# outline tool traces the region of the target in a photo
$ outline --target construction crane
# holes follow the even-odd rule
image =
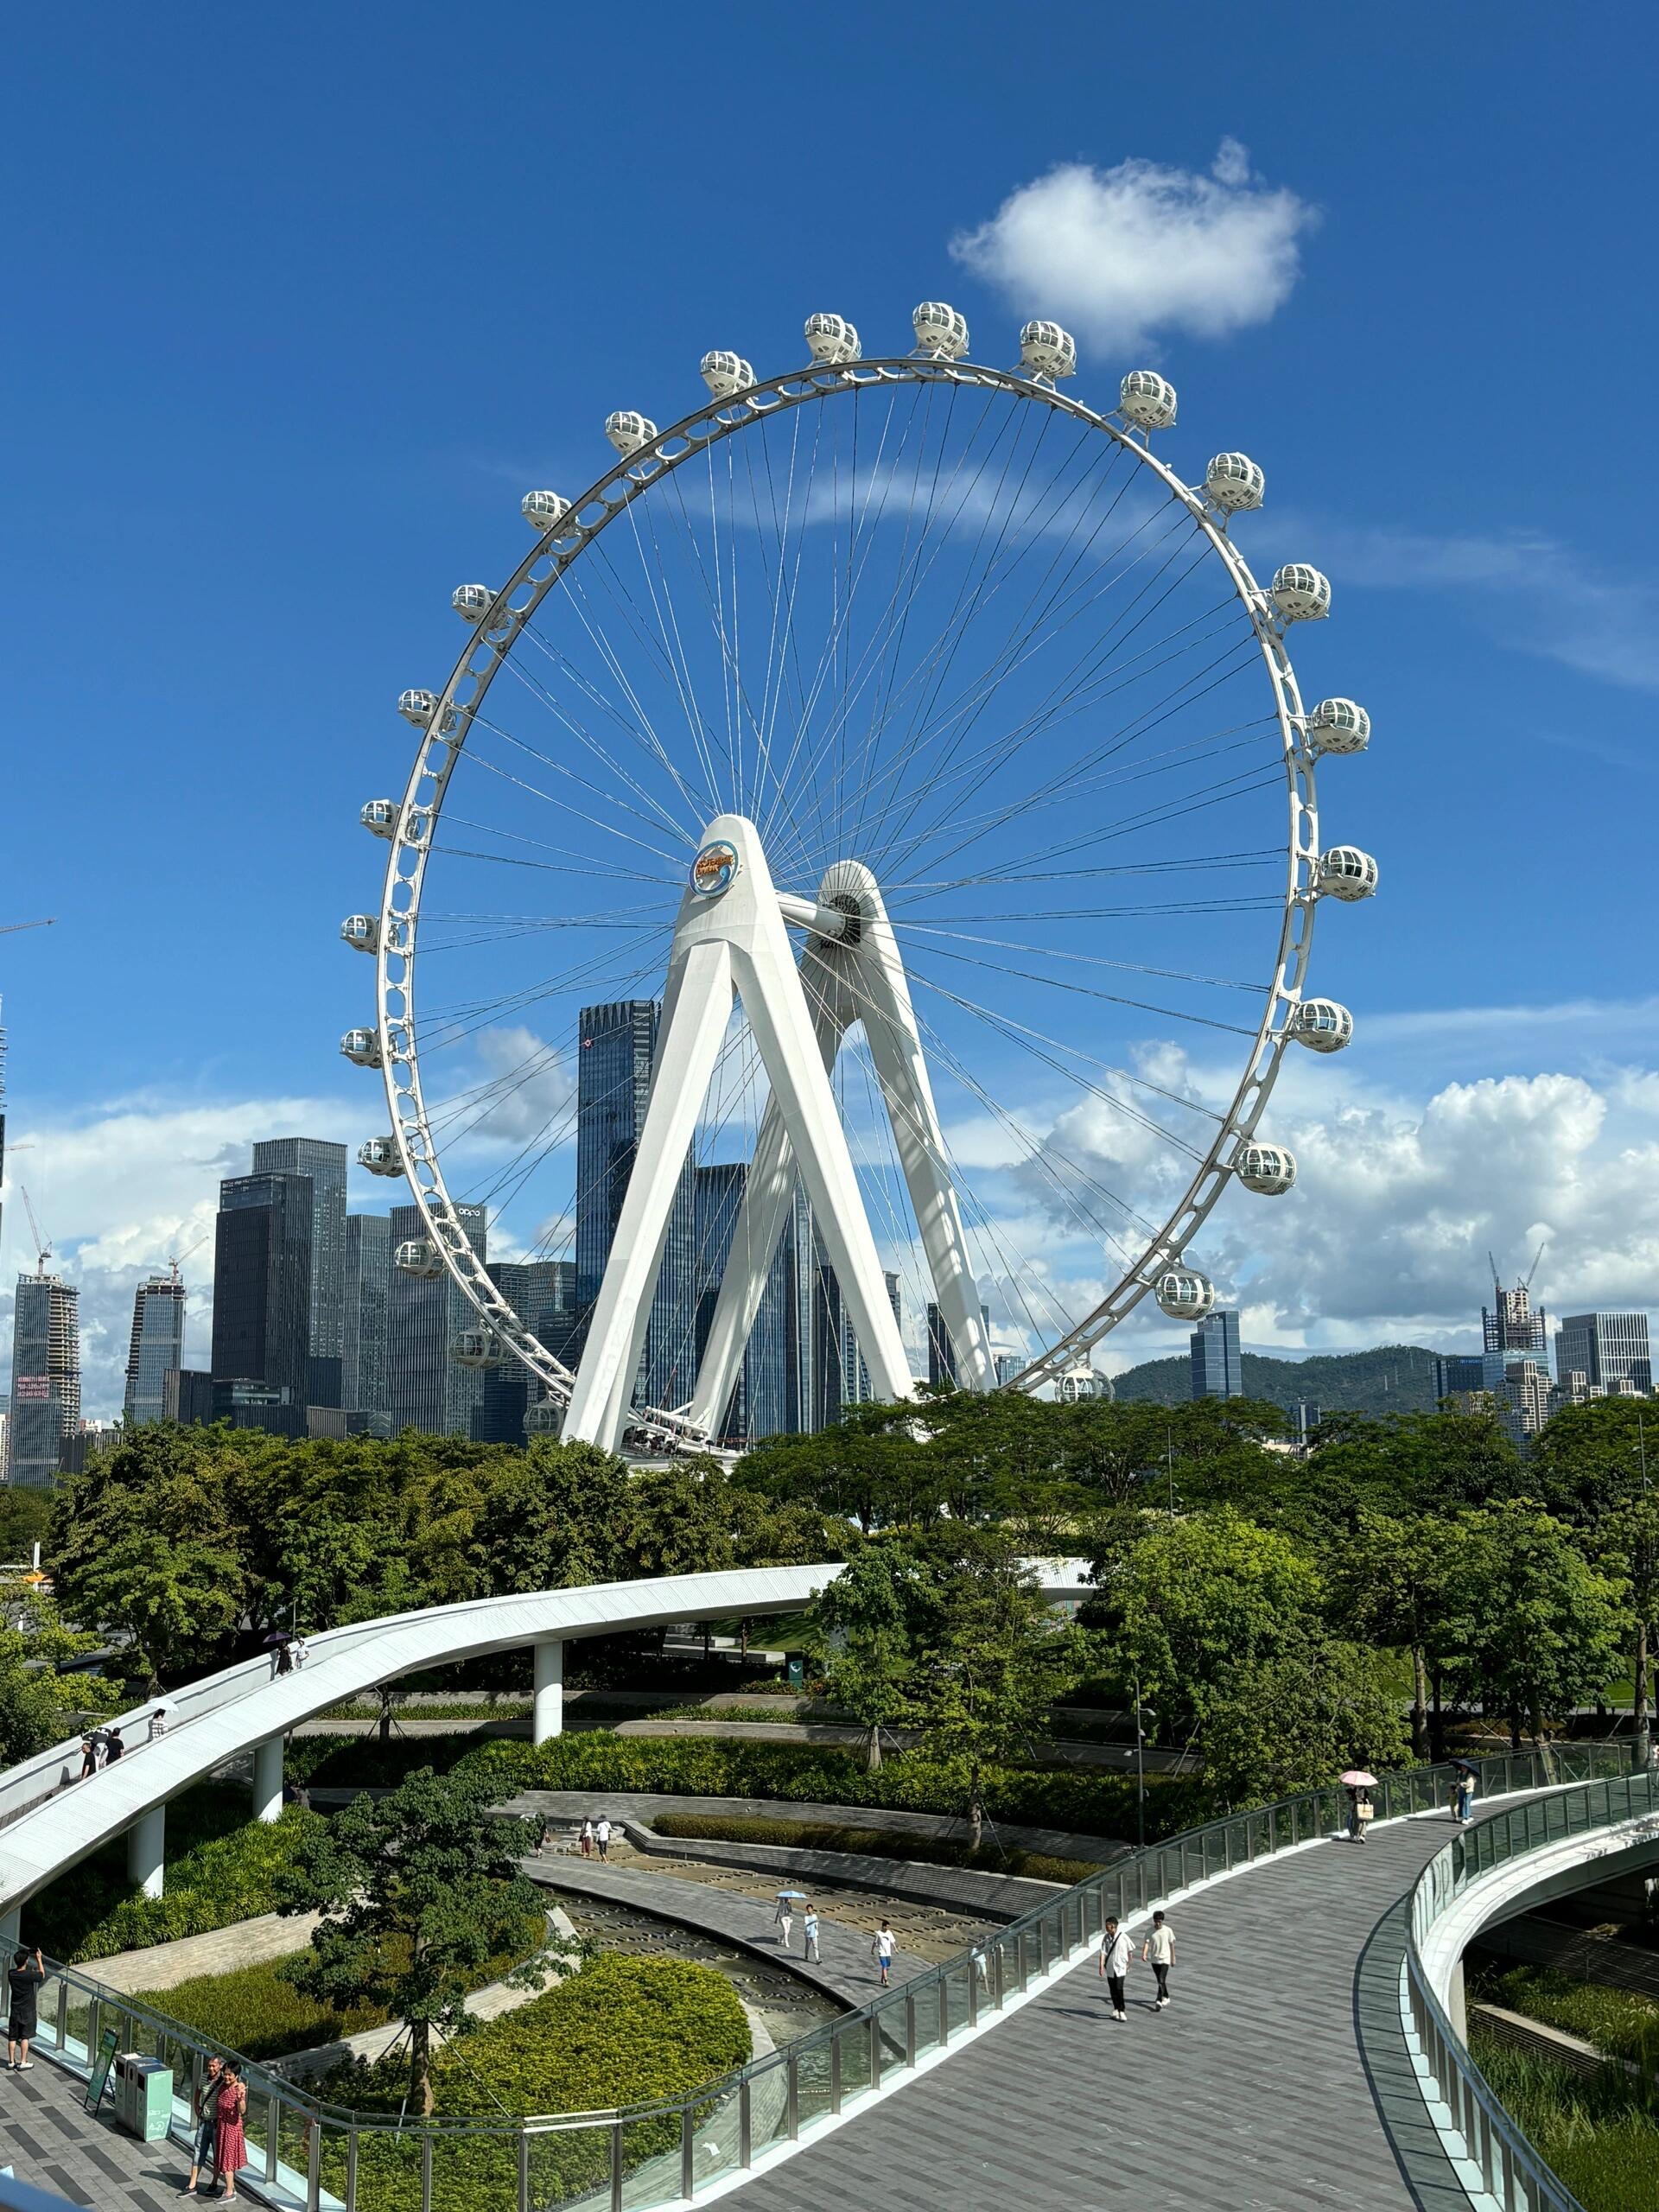
[[[24,1205],[37,1253],[36,1277],[43,1278],[46,1272],[46,1262],[54,1255],[49,1240],[43,1240],[26,1186],[20,1185]]]
[[[182,1262],[188,1258],[207,1242],[209,1232],[204,1231],[183,1253],[168,1256],[168,1264],[173,1281],[176,1284],[180,1280],[180,1271]]]
[[[1529,1291],[1547,1246],[1547,1239],[1539,1245],[1530,1267],[1522,1282],[1522,1287]]]

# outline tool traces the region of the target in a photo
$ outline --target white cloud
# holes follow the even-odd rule
[[[1015,189],[989,220],[952,238],[952,256],[1000,290],[1020,315],[1052,315],[1101,346],[1123,351],[1146,350],[1157,333],[1177,330],[1211,339],[1268,321],[1289,296],[1300,271],[1299,238],[1317,219],[1316,211],[1287,188],[1270,188],[1251,172],[1245,148],[1228,137],[1206,175],[1131,157],[1104,171],[1084,163],[1065,163]]]
[[[1285,544],[1311,531],[1317,534],[1319,559],[1338,585],[1427,592],[1455,597],[1476,611],[1503,643],[1619,686],[1645,691],[1659,690],[1659,581],[1651,575],[1611,575],[1599,562],[1544,532],[1522,529],[1497,534],[1459,533],[1440,535],[1391,526],[1353,526],[1281,514],[1273,526]],[[1609,758],[1595,741],[1564,733],[1551,741]],[[1618,751],[1611,764],[1651,769],[1646,760]]]

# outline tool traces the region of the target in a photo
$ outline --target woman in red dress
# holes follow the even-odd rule
[[[236,2180],[238,2172],[247,2162],[245,2119],[248,2095],[235,2061],[226,2061],[215,2106],[216,2133],[216,2170],[225,2181],[225,2196],[227,2201],[237,2197]]]

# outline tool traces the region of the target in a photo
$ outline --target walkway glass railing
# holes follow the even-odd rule
[[[1428,1865],[1412,1892],[1407,1959],[1406,1998],[1426,2098],[1441,2111],[1440,2131],[1472,2194],[1476,2187],[1503,2212],[1584,2212],[1579,2201],[1550,2170],[1499,2101],[1433,1993],[1421,1948],[1435,1923],[1468,1889],[1507,1863],[1561,1841],[1659,1813],[1659,1773],[1650,1770],[1589,1781],[1499,1811],[1459,1836]]]
[[[784,2145],[799,2143],[957,2043],[1093,1948],[1108,1914],[1123,1920],[1204,1880],[1331,1834],[1346,1817],[1347,1793],[1334,1786],[1224,1817],[1129,1855],[1046,1902],[950,1961],[928,1968],[852,2012],[683,2097],[630,2109],[504,2120],[437,2117],[429,2121],[343,2107],[316,2098],[273,2069],[247,2063],[249,2161],[241,2184],[285,2212],[660,2212],[698,2199]],[[118,2049],[158,2058],[174,2068],[175,2139],[188,2140],[192,2096],[216,2044],[74,1969],[53,1964],[41,1998],[40,2051],[84,2075],[107,2030],[114,2028]],[[1478,1761],[1483,1796],[1615,1773],[1629,1764],[1628,1746],[1578,1745]],[[1382,1777],[1373,1794],[1378,1818],[1396,1818],[1449,1804],[1453,1771],[1444,1765]]]

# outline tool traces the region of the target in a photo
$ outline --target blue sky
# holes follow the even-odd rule
[[[913,302],[942,296],[969,312],[982,357],[1012,361],[1019,321],[1047,309],[1080,331],[1079,397],[1104,404],[1122,370],[1154,359],[1180,386],[1183,423],[1164,450],[1189,475],[1221,446],[1243,446],[1269,476],[1250,556],[1316,560],[1334,579],[1336,617],[1298,653],[1311,692],[1351,691],[1375,717],[1373,749],[1326,785],[1326,830],[1380,855],[1383,895],[1332,928],[1317,980],[1357,1010],[1361,1034],[1338,1070],[1300,1068],[1286,1102],[1313,1163],[1299,1217],[1223,1224],[1255,1342],[1362,1343],[1397,1325],[1448,1341],[1478,1296],[1487,1243],[1519,1262],[1547,1231],[1551,1303],[1657,1304],[1656,1003],[1644,908],[1659,673],[1659,569],[1650,546],[1654,21],[1622,5],[1586,20],[1539,6],[1240,11],[1198,3],[1114,38],[1098,9],[848,5],[827,11],[498,10],[484,19],[420,5],[104,12],[77,43],[41,15],[12,27],[5,161],[16,230],[7,382],[10,725],[5,920],[56,913],[57,928],[0,941],[16,1161],[61,1249],[80,1254],[90,1319],[112,1344],[136,1268],[160,1259],[255,1133],[296,1123],[357,1140],[381,1118],[334,1046],[363,1009],[362,974],[334,936],[341,913],[372,899],[377,860],[355,812],[407,766],[397,690],[440,677],[456,641],[448,592],[521,556],[520,491],[589,482],[608,461],[600,423],[619,404],[670,418],[697,400],[697,356],[730,344],[769,374],[798,359],[804,314],[840,308],[876,350],[904,350]],[[1156,284],[1136,357],[1112,342],[1084,236],[1053,248],[1052,303],[1020,270],[964,264],[950,246],[1059,166],[1147,162],[1202,177],[1229,139],[1247,147],[1252,193],[1287,194],[1282,299],[1220,334]],[[25,1261],[21,1205],[6,1206],[5,1274]],[[1414,1192],[1445,1197],[1426,1230]]]

